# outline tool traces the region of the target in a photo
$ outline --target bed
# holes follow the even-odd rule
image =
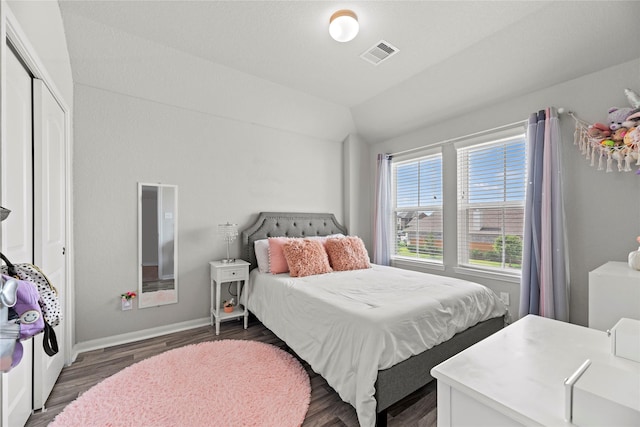
[[[348,233],[332,214],[262,212],[255,223],[241,233],[246,260],[251,263],[249,310],[328,382],[344,401],[354,405],[361,426],[386,425],[386,410],[392,405],[431,381],[430,368],[504,327],[505,308],[493,292],[478,284],[452,278],[375,265],[368,269],[330,273],[292,279],[287,273],[276,274],[258,272],[254,242],[271,237],[311,237]],[[445,295],[441,300],[436,300],[426,292]],[[399,299],[404,292],[409,296],[408,300]]]

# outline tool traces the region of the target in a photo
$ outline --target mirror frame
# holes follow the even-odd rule
[[[178,302],[178,186],[158,183],[145,183],[139,182],[138,185],[138,308],[144,308],[155,307],[168,304],[173,304]],[[142,239],[142,197],[143,187],[170,188],[174,189],[173,218],[173,234],[174,238],[173,251],[174,268],[173,272],[174,280],[174,287],[170,290],[162,290],[150,292],[143,292],[143,276]]]

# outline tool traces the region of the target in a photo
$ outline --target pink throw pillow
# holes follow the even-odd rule
[[[306,240],[292,239],[284,244],[283,251],[289,267],[289,272],[291,277],[303,277],[312,275],[328,273],[332,271],[327,254],[321,242],[317,240]]]
[[[334,271],[344,271],[371,268],[369,256],[362,240],[356,236],[347,236],[349,237],[327,239],[325,243],[325,248],[329,258],[330,264]]]
[[[300,240],[302,239],[297,239],[285,237],[271,237],[268,239],[269,247],[269,260],[270,272],[273,274],[285,273],[289,271],[289,268],[283,252],[283,246],[288,242],[292,240]]]

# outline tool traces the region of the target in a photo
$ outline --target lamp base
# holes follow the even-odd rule
[[[232,259],[228,258],[226,259],[222,259],[221,262],[224,263],[235,263],[236,259]]]

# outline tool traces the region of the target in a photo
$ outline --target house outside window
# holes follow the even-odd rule
[[[519,127],[493,135],[486,136],[480,141],[467,141],[456,144],[458,177],[458,264],[462,266],[489,270],[506,274],[519,275],[521,270],[524,227],[524,211],[527,169],[526,146],[524,129]]]
[[[394,161],[392,173],[394,196],[394,227],[392,251],[392,257],[396,259],[400,258],[411,259],[442,264],[443,260],[443,223],[442,154],[438,153],[403,161]]]

